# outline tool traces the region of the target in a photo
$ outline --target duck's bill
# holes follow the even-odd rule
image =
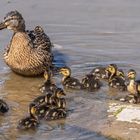
[[[6,28],[6,26],[4,22],[0,23],[0,30],[1,30],[5,28]]]

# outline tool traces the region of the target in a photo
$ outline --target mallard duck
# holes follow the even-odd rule
[[[65,95],[64,91],[60,88],[56,88],[58,89],[54,92],[56,93],[50,94],[49,94],[42,96],[37,97],[34,101],[33,99],[33,103],[35,104],[36,108],[36,114],[39,118],[43,118],[46,113],[46,111],[50,110],[51,109],[57,108],[61,109],[65,109],[66,107],[66,102],[64,98],[61,98],[61,96],[65,96]]]
[[[44,93],[54,92],[55,89],[56,91],[57,87],[52,81],[52,74],[51,70],[46,70],[44,73],[45,82],[44,83],[40,88],[40,90],[43,94]]]
[[[34,128],[38,127],[39,123],[39,120],[37,115],[36,114],[36,105],[33,103],[32,102],[29,106],[29,112],[30,116],[26,117],[25,117],[19,121],[17,128],[20,129],[36,129]]]
[[[126,90],[126,83],[123,73],[124,75],[124,73],[120,71],[118,72],[117,73],[118,69],[116,64],[111,64],[109,65],[108,66],[106,69],[108,72],[109,77],[108,82],[110,87],[116,88],[122,91]]]
[[[87,89],[89,91],[95,91],[95,90],[100,88],[101,87],[101,83],[99,79],[99,77],[98,79],[95,75],[91,74],[87,74],[82,80],[82,82],[81,82],[83,86],[83,88]]]
[[[34,103],[38,106],[45,104],[48,106],[54,106],[56,103],[55,104],[56,100],[57,99],[61,97],[61,96],[65,96],[66,95],[62,89],[60,88],[56,88],[54,91],[54,93],[50,93],[36,97],[33,101],[33,103]]]
[[[55,120],[59,119],[66,118],[67,114],[67,112],[63,109],[54,108],[52,109],[51,109],[46,112],[45,119],[48,120]]]
[[[0,23],[0,30],[4,29],[5,28],[12,30],[14,33],[10,42],[5,53],[4,54],[4,59],[7,65],[15,72],[22,75],[27,76],[33,76],[41,74],[45,71],[46,68],[48,68],[52,67],[53,54],[52,53],[52,46],[53,46],[48,36],[44,33],[43,29],[39,26],[35,27],[36,28],[32,31],[26,31],[25,26],[25,22],[21,14],[17,11],[11,11],[5,16],[3,21],[4,22]]]
[[[0,100],[0,113],[4,113],[8,112],[9,108],[6,102],[1,99]]]
[[[89,73],[93,75],[94,75],[99,78],[103,79],[107,79],[108,77],[107,70],[106,72],[106,67],[100,66],[95,68]]]
[[[60,67],[59,73],[63,75],[62,81],[62,85],[66,88],[75,89],[81,89],[82,87],[82,85],[79,80],[73,77],[71,77],[71,69],[68,67],[62,67],[61,69]]]
[[[127,88],[128,92],[130,92],[130,93],[135,95],[136,94],[140,93],[140,80],[136,80],[136,71],[132,69],[131,68],[128,72],[127,76],[129,80],[129,85],[128,83]]]
[[[132,69],[131,68],[128,72],[127,76],[129,80],[129,82],[127,86],[127,90],[130,94],[125,97],[126,98],[122,98],[119,100],[123,101],[127,101],[131,103],[140,103],[140,80],[136,80],[136,71]]]

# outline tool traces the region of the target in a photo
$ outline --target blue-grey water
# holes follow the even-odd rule
[[[72,71],[72,75],[80,79],[86,74],[91,71],[94,67],[102,65],[107,65],[111,63],[115,63],[126,72],[128,69],[133,68],[139,73],[140,69],[139,53],[140,47],[140,0],[30,0],[26,1],[14,0],[0,0],[0,20],[2,20],[6,13],[12,10],[17,10],[21,12],[26,21],[26,26],[28,30],[32,29],[37,25],[41,25],[53,43],[57,46],[54,50],[56,65],[67,65],[71,67]],[[10,70],[3,60],[3,53],[12,36],[12,32],[8,30],[2,30],[0,33],[0,98],[4,99],[9,104],[10,108],[9,112],[3,116],[0,116],[0,139],[3,140],[15,139],[20,140],[66,140],[108,140],[102,132],[108,124],[107,110],[108,108],[108,101],[116,96],[123,94],[115,91],[110,90],[106,84],[98,91],[94,93],[90,93],[83,91],[66,91],[67,95],[67,108],[72,110],[66,119],[64,120],[48,122],[42,121],[39,127],[36,131],[19,131],[16,127],[18,122],[23,116],[27,115],[28,105],[34,98],[41,94],[38,89],[41,84],[43,83],[44,79],[40,77],[34,78],[27,78],[17,75]],[[55,80],[60,87],[60,76],[56,76]]]

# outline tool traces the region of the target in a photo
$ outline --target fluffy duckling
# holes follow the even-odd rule
[[[126,84],[125,80],[124,76],[125,78],[123,71],[118,71],[117,65],[115,64],[110,64],[106,69],[108,72],[109,77],[108,82],[110,87],[116,88],[122,91],[126,90]]]
[[[71,69],[68,67],[62,67],[61,69],[60,67],[59,73],[63,75],[62,82],[62,83],[65,88],[76,89],[81,89],[82,87],[82,85],[78,79],[71,77]]]
[[[58,109],[55,108],[48,110],[45,116],[45,119],[48,120],[55,120],[59,119],[66,118],[67,114],[67,112],[63,109]]]
[[[54,91],[57,87],[52,81],[52,71],[48,70],[47,69],[44,73],[45,82],[44,83],[40,88],[40,90],[43,94],[44,93],[54,92]]]
[[[9,108],[6,102],[1,99],[0,100],[0,113],[4,113],[8,112]]]
[[[131,68],[128,72],[127,76],[129,80],[129,84],[127,86],[128,93],[129,91],[130,93],[136,95],[134,94],[140,93],[140,79],[139,81],[137,80],[136,82],[136,71],[132,69]]]
[[[64,91],[60,88],[56,88],[58,89],[54,92],[56,93],[51,94],[48,96],[47,97],[48,93],[46,96],[41,96],[38,98],[37,98],[32,102],[34,103],[36,107],[36,111],[35,113],[39,118],[43,118],[45,116],[46,112],[55,108],[56,109],[65,109],[66,107],[66,102],[64,98],[60,98],[63,96],[65,96],[65,95]]]
[[[105,67],[100,66],[95,68],[89,73],[93,75],[94,75],[99,78],[104,79],[108,79],[108,75],[106,69],[106,67]]]
[[[39,123],[39,120],[37,115],[36,114],[36,107],[34,103],[31,103],[29,106],[29,112],[30,116],[24,118],[19,121],[17,128],[20,129],[25,129],[23,130],[28,129],[36,129],[34,128],[38,127]]]
[[[87,89],[89,91],[94,91],[100,88],[101,86],[101,82],[99,81],[99,77],[98,79],[95,75],[89,74],[87,74],[82,80],[82,82],[81,82],[83,86],[83,88]]]
[[[46,105],[51,107],[55,105],[57,105],[57,103],[56,103],[59,98],[66,95],[62,89],[60,88],[56,88],[54,91],[54,93],[49,93],[45,95],[39,96],[33,100],[33,104],[34,103],[38,106],[45,104]]]
[[[123,98],[119,100],[123,101],[127,101],[131,103],[140,103],[140,80],[136,80],[136,71],[132,69],[131,68],[128,72],[127,76],[129,80],[129,82],[127,86],[127,91],[131,94],[127,95],[123,100]]]

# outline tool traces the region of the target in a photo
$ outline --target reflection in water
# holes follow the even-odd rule
[[[68,56],[63,53],[59,52],[62,50],[54,50],[53,53],[54,55],[54,59],[53,64],[58,67],[61,67],[66,66],[69,59],[68,60]]]

